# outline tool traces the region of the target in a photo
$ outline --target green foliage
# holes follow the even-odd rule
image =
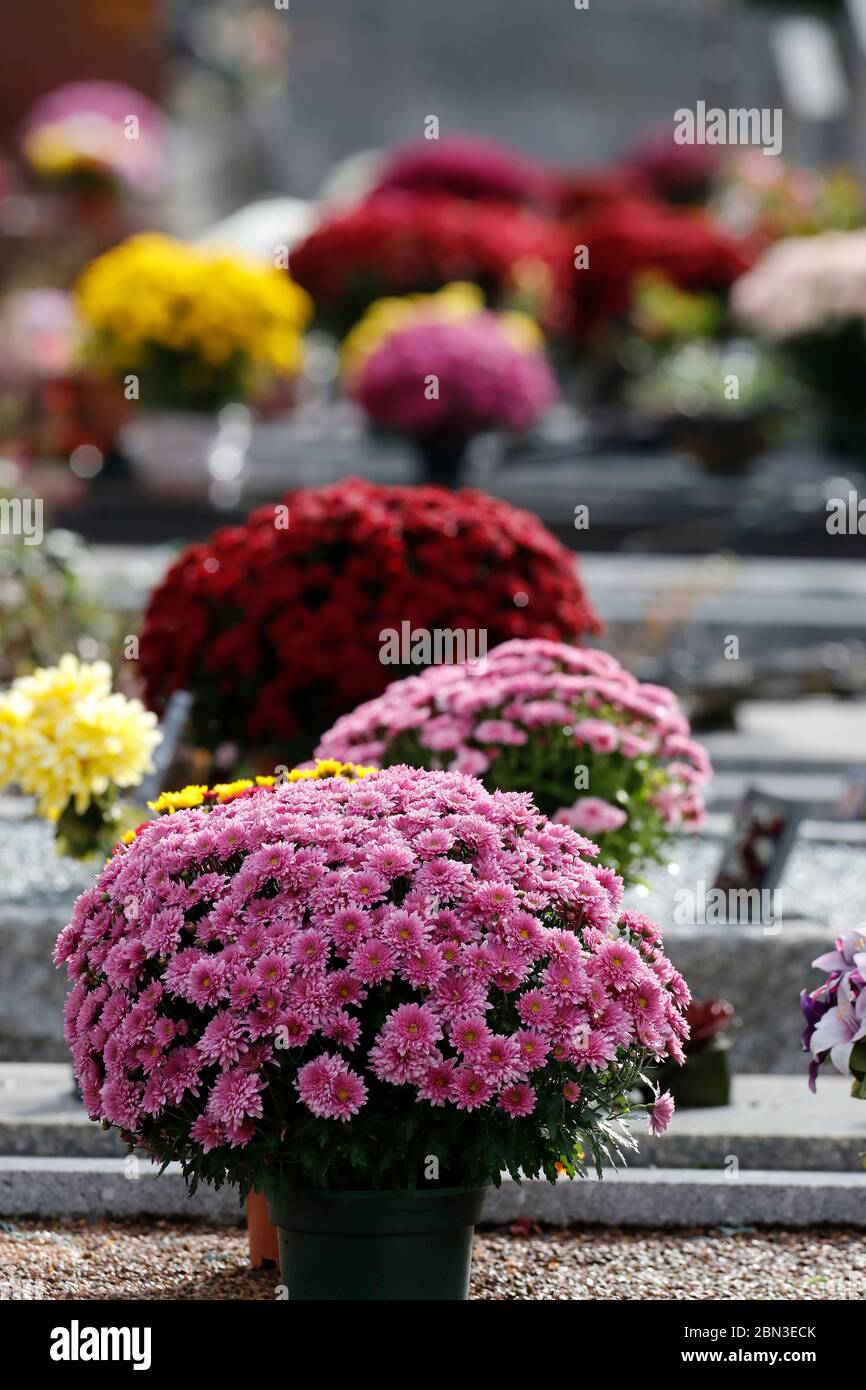
[[[89,658],[108,655],[118,636],[119,620],[98,604],[83,542],[71,532],[57,529],[46,531],[41,544],[28,544],[22,535],[0,536],[0,683],[4,685],[39,666],[53,665],[65,651],[76,651]],[[81,647],[84,638],[92,645],[90,651]]]
[[[544,737],[533,736],[525,746],[503,747],[481,779],[489,790],[531,792],[536,804],[549,817],[562,807],[572,805],[578,795],[594,796],[620,807],[629,817],[620,829],[591,836],[600,847],[600,862],[620,873],[627,882],[636,882],[639,871],[650,862],[661,862],[672,833],[653,797],[668,785],[663,765],[649,755],[629,758],[618,752],[599,754],[586,745],[576,753],[574,740],[557,725],[544,727]],[[437,755],[422,747],[414,730],[395,737],[387,751],[387,763],[431,768],[437,765]],[[582,758],[587,774],[585,787],[575,787],[575,756]],[[595,718],[615,720],[612,709],[604,706],[593,714]]]

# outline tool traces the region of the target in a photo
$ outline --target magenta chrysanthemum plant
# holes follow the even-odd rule
[[[615,875],[588,862],[589,843],[567,826],[548,823],[526,794],[491,793],[463,774],[394,767],[358,782],[302,781],[265,793],[255,790],[210,810],[182,810],[147,825],[108,862],[94,888],[81,896],[55,950],[74,984],[66,1005],[66,1034],[89,1116],[114,1126],[154,1160],[179,1160],[191,1187],[202,1181],[269,1188],[280,1177],[318,1188],[423,1187],[433,1156],[444,1184],[498,1182],[502,1170],[556,1180],[558,1163],[571,1176],[634,1144],[625,1125],[632,1090],[648,1064],[669,1055],[681,1061],[688,987],[665,956],[657,928],[639,913],[620,913],[623,886]],[[671,1115],[657,1104],[651,1118],[658,1129]]]
[[[706,751],[691,739],[689,724],[670,689],[640,683],[609,654],[540,639],[510,641],[497,647],[481,662],[431,667],[418,676],[392,683],[382,695],[340,718],[320,742],[318,756],[383,765],[402,763],[460,771],[481,777],[489,789],[529,791],[544,814],[589,836],[599,847],[602,862],[629,879],[648,861],[659,858],[674,832],[699,826],[705,813],[700,789],[712,773]]]

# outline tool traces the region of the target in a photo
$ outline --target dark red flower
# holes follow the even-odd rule
[[[319,317],[342,335],[358,319],[370,303],[383,295],[433,291],[452,281],[466,280],[479,284],[493,306],[516,294],[530,300],[547,326],[555,327],[561,319],[571,264],[568,239],[557,224],[529,210],[502,202],[477,202],[441,194],[424,195],[387,189],[355,207],[329,215],[290,255],[290,274],[314,297]]]
[[[308,755],[319,732],[356,704],[378,694],[402,671],[380,661],[381,630],[409,624],[427,629],[486,630],[488,648],[514,635],[574,640],[601,627],[580,583],[576,560],[534,516],[479,492],[381,486],[351,479],[325,488],[287,493],[290,527],[277,529],[273,505],[256,509],[246,521],[182,552],[150,599],[140,643],[141,669],[149,705],[160,712],[172,690],[191,689],[197,738],[210,747],[229,739],[264,745],[307,739],[296,755]]]
[[[470,136],[459,135],[433,140],[423,140],[395,149],[390,153],[377,184],[377,191],[388,190],[445,194],[478,200],[494,200],[541,206],[548,200],[551,186],[549,177],[541,165],[519,151],[488,140]]]
[[[651,185],[644,176],[634,170],[614,167],[599,168],[566,172],[556,175],[553,181],[553,201],[556,212],[563,220],[587,214],[598,208],[617,204],[627,199],[651,197],[652,193]]]
[[[626,312],[630,304],[633,280],[638,271],[658,270],[679,287],[686,290],[726,292],[751,261],[747,250],[702,212],[680,209],[652,200],[626,199],[597,206],[572,226],[572,243],[588,248],[588,267],[574,270],[573,284],[575,327],[582,334]]]
[[[694,144],[677,144],[672,129],[668,128],[653,133],[639,141],[626,157],[626,165],[648,181],[652,192],[658,198],[677,204],[703,203],[711,192],[713,183],[723,165],[720,147]]]

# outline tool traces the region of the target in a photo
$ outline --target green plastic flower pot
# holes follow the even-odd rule
[[[290,1300],[467,1300],[474,1228],[481,1215],[485,1189],[460,1188],[369,1192],[301,1190],[287,1186],[268,1206],[269,1217],[278,1230],[281,1276]]]

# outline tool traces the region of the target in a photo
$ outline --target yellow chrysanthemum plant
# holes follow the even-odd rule
[[[109,853],[123,829],[140,816],[120,803],[119,792],[137,786],[152,768],[152,755],[162,737],[155,716],[138,701],[112,690],[112,671],[106,662],[85,663],[67,653],[55,667],[38,669],[17,679],[0,696],[0,789],[13,786],[35,799],[38,813],[55,826],[57,850],[81,859]]]
[[[210,247],[187,244],[160,234],[138,234],[95,259],[86,267],[75,286],[75,298],[83,329],[81,352],[85,367],[121,382],[127,390],[135,382],[135,396],[143,409],[211,412],[228,403],[254,400],[280,379],[296,377],[303,363],[303,333],[312,315],[312,300],[282,269]]]
[[[278,787],[300,781],[336,778],[351,781],[374,775],[378,768],[332,759],[319,759],[310,767],[278,768],[275,775],[238,779],[229,783],[218,783],[211,787],[204,785],[189,785],[178,791],[163,791],[155,800],[147,802],[149,808],[156,816],[171,815],[186,809],[201,808],[206,811],[251,793],[272,791]],[[121,838],[122,844],[130,844],[143,827],[139,826],[127,831]]]

